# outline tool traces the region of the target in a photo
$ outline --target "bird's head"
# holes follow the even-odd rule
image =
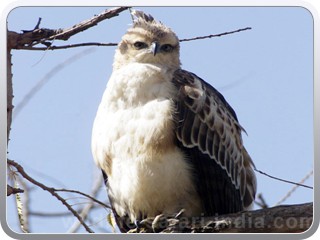
[[[122,38],[121,42],[118,45],[116,52],[114,65],[114,69],[119,69],[122,65],[132,63],[144,63],[162,65],[174,70],[178,69],[180,67],[179,52],[179,40],[175,33],[172,30],[161,23],[156,21],[151,15],[148,15],[140,11],[133,11],[132,15],[134,19],[133,25]]]

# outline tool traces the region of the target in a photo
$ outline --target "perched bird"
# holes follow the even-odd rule
[[[92,151],[96,164],[103,170],[109,198],[117,223],[121,231],[127,231],[135,226],[134,223],[148,217],[154,217],[160,214],[174,214],[183,209],[186,217],[206,216],[238,212],[248,208],[255,198],[256,182],[252,161],[243,145],[241,134],[242,129],[234,111],[221,94],[213,87],[193,73],[181,69],[179,55],[180,47],[178,38],[172,30],[151,16],[140,11],[133,11],[134,21],[132,26],[122,38],[115,52],[112,74],[108,82],[93,125],[92,142]]]

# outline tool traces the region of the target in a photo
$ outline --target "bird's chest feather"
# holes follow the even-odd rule
[[[119,215],[129,214],[132,220],[141,214],[151,216],[164,212],[173,212],[178,211],[187,204],[197,205],[195,198],[195,193],[189,166],[180,150],[174,144],[174,125],[173,116],[174,110],[172,96],[174,90],[169,80],[157,69],[150,69],[143,75],[143,79],[139,79],[143,73],[143,69],[141,69],[140,75],[135,77],[132,73],[129,81],[121,79],[131,72],[123,72],[111,77],[109,84],[105,93],[94,123],[92,147],[96,162],[108,174],[109,194],[114,201],[114,207]],[[191,199],[189,204],[186,199]]]
[[[95,156],[96,161],[100,164],[105,161],[105,155],[112,159],[134,159],[141,158],[146,155],[151,159],[156,154],[160,154],[164,146],[172,142],[174,131],[173,115],[174,109],[172,97],[173,87],[165,73],[161,70],[157,68],[149,66],[141,66],[137,64],[131,64],[134,65],[124,69],[116,71],[111,77],[109,81],[101,103],[98,110],[93,129],[93,148],[97,148],[97,156]]]

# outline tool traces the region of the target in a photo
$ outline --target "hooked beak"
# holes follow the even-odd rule
[[[152,42],[151,47],[151,51],[155,57],[155,55],[156,55],[158,51],[159,45],[157,42]]]

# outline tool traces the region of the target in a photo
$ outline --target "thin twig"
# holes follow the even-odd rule
[[[254,202],[263,209],[266,208],[268,208],[268,205],[265,200],[262,194],[260,192],[257,196],[257,199],[260,201],[255,200]]]
[[[313,187],[299,183],[283,179],[276,177],[273,176],[259,170],[255,168],[254,169],[255,171],[261,174],[276,180],[292,184],[307,188],[312,189],[313,189]]]
[[[24,46],[18,49],[25,50],[34,50],[38,51],[53,50],[57,50],[73,48],[79,47],[96,46],[116,46],[119,44],[115,43],[103,43],[94,42],[90,42],[86,43],[73,44],[58,46],[40,47],[38,47]]]
[[[37,29],[39,29],[41,22],[42,18],[40,16],[38,20],[38,21],[35,27],[34,26],[34,30]]]
[[[297,188],[301,185],[297,185],[295,186],[290,190],[289,190],[285,196],[278,201],[275,205],[276,206],[281,204],[290,197],[292,193],[296,190],[297,190]],[[302,184],[313,175],[313,170],[311,170],[304,178],[303,177],[299,183],[300,184]]]
[[[243,31],[250,30],[253,28],[249,27],[245,27],[247,28],[243,28],[236,30],[222,33],[209,35],[205,36],[196,37],[192,38],[180,39],[180,42],[183,42],[197,40],[206,39],[208,38],[219,37],[231,34],[236,33]]]
[[[46,217],[44,218],[52,217],[56,217],[67,216],[73,213],[69,212],[71,211],[61,212],[42,212],[34,211],[30,211],[29,214],[30,216],[41,217]]]
[[[84,222],[79,214],[66,202],[64,198],[63,198],[58,194],[56,193],[54,188],[47,187],[47,186],[37,181],[31,177],[26,173],[21,165],[12,160],[9,160],[8,158],[7,162],[9,165],[14,166],[21,175],[27,180],[37,186],[48,192],[59,200],[62,204],[66,206],[68,210],[72,212],[75,217],[80,221],[82,225],[86,230],[87,232],[92,233],[94,233],[93,232],[89,226]]]
[[[76,190],[64,189],[58,189],[52,188],[55,190],[53,191],[60,192],[66,192],[75,193],[85,196],[95,202],[106,208],[107,208],[111,209],[109,208],[111,207],[106,204],[100,201],[89,195]]]
[[[51,217],[58,217],[71,215],[72,213],[68,211],[62,212],[46,212],[40,211],[42,212],[38,211],[30,211],[29,214],[30,216],[41,217],[46,217],[44,218]],[[101,207],[98,205],[93,205],[91,209],[96,209]],[[83,209],[84,208],[80,209],[82,208],[76,210],[77,212],[81,212]]]
[[[24,50],[33,50],[37,51],[52,50],[58,50],[72,48],[80,47],[95,46],[116,46],[119,44],[115,43],[103,43],[93,42],[89,42],[87,43],[83,43],[73,44],[58,46],[39,47],[27,46],[23,46],[19,47],[19,49]],[[235,33],[252,29],[249,27],[245,28],[244,28],[228,32],[227,32],[216,34],[209,35],[205,36],[201,36],[192,38],[188,38],[179,40],[181,42],[191,41],[204,39],[216,37],[219,37]]]
[[[95,182],[94,180],[92,188],[90,195],[91,196],[96,197],[96,196],[98,193],[103,181],[101,172],[99,170],[99,174],[94,175]],[[80,215],[84,220],[87,219],[88,216],[90,211],[93,207],[94,206],[94,202],[92,199],[82,210],[80,214]],[[71,233],[76,233],[81,225],[79,221],[77,221],[69,228],[68,232]]]
[[[67,40],[72,36],[78,33],[86,30],[96,25],[100,22],[106,19],[109,19],[113,17],[118,16],[120,12],[127,10],[130,7],[116,7],[118,8],[108,9],[101,13],[95,16],[88,20],[84,21],[69,28],[61,30],[61,32],[47,38],[46,40],[51,40],[56,39]]]

